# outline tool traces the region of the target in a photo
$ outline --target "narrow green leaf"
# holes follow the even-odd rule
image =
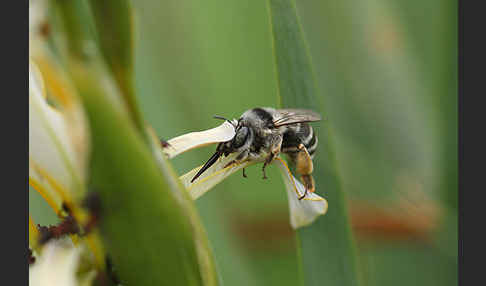
[[[305,285],[359,285],[359,278],[357,266],[356,252],[349,221],[345,196],[338,176],[329,122],[325,120],[314,125],[319,138],[319,147],[314,163],[314,170],[313,174],[316,182],[316,192],[328,200],[329,206],[327,214],[317,219],[312,225],[297,230],[299,254],[302,258],[302,272]],[[325,117],[326,113],[324,106],[317,90],[309,54],[293,0],[268,0],[268,5],[276,66],[277,84],[281,107],[306,108],[313,109]]]
[[[131,1],[127,0],[104,0],[106,1],[91,0],[90,2],[96,27],[97,37],[101,52],[111,71],[120,89],[126,103],[135,122],[140,130],[144,130],[144,125],[135,96],[133,69],[134,71],[134,52],[133,33],[134,29],[133,24],[133,11]]]
[[[179,184],[174,184],[175,180],[164,177],[151,151],[131,123],[129,118],[112,105],[106,95],[108,91],[99,84],[98,80],[103,74],[96,71],[94,66],[87,68],[72,69],[74,79],[84,101],[91,127],[93,150],[91,168],[91,182],[93,189],[100,194],[104,210],[101,227],[107,252],[112,257],[118,273],[124,283],[133,285],[217,285],[215,270],[207,241],[192,203]],[[161,164],[168,164],[164,159]],[[166,176],[171,175],[165,171]]]
[[[71,0],[73,1],[55,1],[53,6],[59,15],[58,21],[63,28],[55,27],[62,32],[62,36],[56,35],[61,49],[61,54],[64,61],[73,57],[80,61],[97,61],[106,66],[114,81],[130,117],[143,136],[148,137],[145,132],[145,125],[136,100],[134,84],[133,65],[133,43],[132,8],[128,0],[114,1],[94,1],[88,2]]]
[[[137,128],[130,112],[123,103],[121,92],[103,60],[96,51],[86,53],[82,50],[92,39],[91,34],[83,32],[75,32],[65,34],[66,40],[73,49],[67,49],[65,64],[82,99],[88,117],[91,134],[92,151],[90,169],[90,187],[100,195],[103,209],[100,225],[104,245],[123,284],[132,285],[218,285],[218,279],[209,243],[193,202],[178,180],[177,176],[165,158],[156,154]],[[77,1],[58,1],[59,9],[66,31],[85,31],[86,27],[77,5]]]

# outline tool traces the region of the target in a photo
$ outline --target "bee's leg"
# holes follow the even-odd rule
[[[265,171],[266,166],[271,163],[276,156],[280,153],[281,146],[283,137],[279,135],[280,136],[273,137],[275,138],[271,148],[269,156],[266,159],[262,168],[263,175],[263,179],[267,179],[267,177]]]
[[[311,193],[315,191],[315,184],[314,180],[312,176],[313,168],[313,163],[311,158],[307,150],[303,144],[299,144],[298,151],[294,157],[296,168],[296,172],[301,175],[302,182],[306,189],[305,193],[300,199],[304,198],[307,193],[307,191],[311,192]]]
[[[247,176],[245,172],[245,168],[242,169],[243,175],[244,176],[242,177],[247,178]]]
[[[304,191],[304,195],[302,195],[302,196],[297,199],[300,200],[301,200],[306,196],[308,191],[306,187],[305,193]]]
[[[302,175],[310,175],[313,171],[313,163],[311,158],[306,148],[303,144],[299,144],[297,153],[295,156],[295,158],[296,172]]]
[[[266,166],[271,162],[272,162],[273,159],[275,155],[273,154],[275,153],[271,153],[266,159],[263,165],[262,169],[263,175],[263,179],[267,179],[266,173],[265,170]]]
[[[249,154],[249,150],[244,150],[246,151],[241,152],[236,158],[224,166],[224,168],[225,168],[235,163],[241,163],[247,159]]]
[[[305,192],[303,196],[299,198],[299,200],[303,199],[306,195],[308,191],[312,193],[315,191],[315,183],[313,177],[309,174],[305,175],[303,175],[302,174],[301,179],[305,188]]]
[[[296,182],[297,180],[294,181],[293,179],[291,180],[295,191],[298,196],[298,200],[302,200],[307,194],[308,190],[306,187],[303,195],[300,195],[300,188],[296,184]],[[284,169],[287,171],[289,178],[292,178],[293,176],[285,161],[280,158],[277,157],[276,160],[280,161],[286,168]],[[287,150],[288,152],[288,149]]]

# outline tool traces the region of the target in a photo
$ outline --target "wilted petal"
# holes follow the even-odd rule
[[[205,171],[203,174],[192,183],[190,182],[192,179],[203,165],[196,168],[181,176],[180,179],[190,194],[193,199],[197,199],[209,190],[229,176],[239,170],[257,162],[252,162],[234,163],[228,166],[225,166],[234,160],[238,155],[236,152],[225,157],[220,157],[216,163]]]
[[[286,188],[288,196],[290,217],[290,223],[293,228],[296,229],[300,227],[305,226],[313,222],[317,217],[326,213],[328,205],[327,201],[323,198],[314,193],[307,192],[306,196],[301,200],[298,199],[303,196],[305,192],[305,188],[291,173],[284,160],[277,157],[274,162],[280,169]]]
[[[226,121],[218,127],[203,131],[197,132],[193,132],[189,133],[173,138],[168,141],[169,145],[162,150],[170,159],[182,153],[197,147],[201,147],[207,145],[221,142],[225,142],[231,140],[235,135],[235,129],[233,125]]]
[[[86,157],[86,151],[80,151],[80,148],[76,148],[79,138],[72,135],[76,132],[70,129],[76,129],[69,122],[64,114],[55,109],[47,103],[42,76],[33,63],[30,63],[29,68],[29,179],[33,179],[43,184],[50,189],[62,189],[65,193],[75,190],[76,186],[80,186],[84,179],[84,157]]]
[[[80,249],[64,243],[64,241],[53,240],[44,246],[42,253],[39,258],[37,256],[35,263],[29,267],[29,286],[73,286],[78,285],[76,278],[76,272],[80,255]]]

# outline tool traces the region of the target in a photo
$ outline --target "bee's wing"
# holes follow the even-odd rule
[[[226,166],[226,165],[234,160],[238,155],[238,153],[232,153],[225,157],[220,157],[217,162],[207,169],[197,180],[192,183],[191,182],[192,179],[203,166],[202,165],[196,168],[181,176],[180,179],[183,184],[189,192],[193,199],[197,199],[209,190],[227,177],[239,170],[255,163],[247,161],[240,164],[236,163]]]
[[[291,173],[285,161],[277,157],[274,163],[280,168],[286,188],[288,196],[290,215],[290,223],[293,228],[296,229],[300,227],[305,226],[313,222],[317,217],[326,213],[327,212],[328,204],[326,200],[315,193],[307,192],[306,196],[301,200],[298,199],[303,196],[305,192],[305,188]]]
[[[235,135],[235,129],[233,125],[226,121],[219,126],[215,128],[198,132],[193,132],[189,133],[170,139],[166,147],[163,147],[163,151],[170,159],[182,153],[195,148],[204,146],[210,144],[225,142],[231,140]]]
[[[321,116],[317,113],[311,110],[301,109],[277,109],[276,114],[273,119],[273,123],[275,127],[291,124],[306,122],[321,121]]]

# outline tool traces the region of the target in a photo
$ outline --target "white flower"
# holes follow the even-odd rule
[[[231,140],[235,135],[235,129],[233,125],[225,121],[225,122],[218,127],[203,131],[197,132],[193,132],[189,133],[173,138],[167,142],[169,145],[168,147],[163,149],[163,152],[169,157],[167,158],[172,158],[182,153],[192,149],[215,143],[223,142]]]
[[[312,223],[317,217],[326,213],[328,205],[326,200],[315,193],[308,192],[302,200],[298,199],[304,195],[305,188],[291,173],[285,161],[278,157],[276,157],[271,165],[277,165],[283,177],[287,192],[289,205],[290,217],[290,224],[295,229]],[[217,162],[207,169],[196,181],[192,182],[191,181],[202,166],[197,167],[180,177],[181,181],[188,191],[193,199],[197,199],[227,177],[241,169],[263,161],[247,161],[240,163],[231,163],[239,154],[233,153],[226,156],[219,157]],[[168,141],[169,144],[163,150],[166,155],[171,158],[188,150],[208,144],[228,141],[232,139],[235,133],[234,128],[230,123],[226,122],[218,127],[205,131],[189,133],[175,138]]]
[[[29,184],[41,193],[50,205],[58,211],[63,201],[71,201],[82,196],[84,192],[84,187],[88,146],[88,136],[80,105],[72,95],[64,94],[60,105],[62,111],[54,108],[47,101],[46,90],[42,76],[35,64],[30,61],[29,68]]]
[[[89,272],[80,277],[77,276],[77,271],[81,256],[82,249],[78,247],[75,247],[70,243],[64,240],[54,240],[45,245],[43,248],[42,254],[36,260],[34,264],[29,267],[29,286],[71,286],[90,285],[95,275],[94,271]]]
[[[70,209],[70,213],[80,225],[87,219],[87,213],[79,205],[86,192],[86,168],[89,151],[89,135],[83,108],[74,88],[63,69],[52,56],[48,49],[46,36],[48,0],[30,0],[29,5],[29,184],[34,190],[38,191],[59,217],[64,218],[63,204]],[[29,285],[90,285],[95,271],[88,271],[80,280],[76,281],[75,275],[80,253],[85,249],[91,251],[87,263],[93,270],[95,264],[100,265],[100,249],[96,234],[90,234],[83,237],[76,237],[76,244],[69,242],[75,235],[52,240],[46,244],[39,244],[40,232],[29,214],[29,247],[33,249],[38,256],[34,264],[29,267]],[[85,242],[89,239],[90,243]]]
[[[202,166],[197,167],[185,174],[180,177],[181,181],[188,191],[193,199],[197,199],[216,185],[229,176],[239,170],[249,166],[255,164],[256,162],[247,161],[241,164],[234,164],[230,165],[225,168],[225,166],[236,158],[238,154],[236,152],[225,157],[220,157],[217,162],[203,173],[195,182],[191,183],[191,180],[196,174]]]
[[[314,193],[307,193],[305,197],[301,200],[297,199],[303,196],[305,192],[305,188],[291,173],[285,161],[277,157],[273,164],[278,166],[283,177],[287,192],[289,205],[291,226],[295,229],[312,223],[317,217],[326,213],[327,212],[328,204],[325,199]]]

